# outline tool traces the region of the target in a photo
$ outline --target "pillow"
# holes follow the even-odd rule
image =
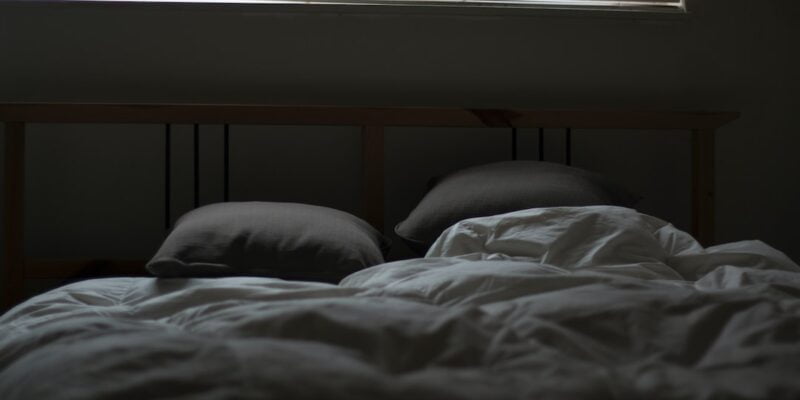
[[[441,233],[452,225],[464,219],[494,215],[530,208],[568,206],[609,205],[631,207],[640,199],[620,186],[595,173],[559,164],[535,161],[510,161],[477,166],[458,171],[438,180],[407,218],[395,227],[395,232],[416,252],[423,255]]]
[[[230,202],[209,205],[198,208],[182,216],[155,255],[145,267],[157,277],[268,276],[288,279],[297,279],[336,282],[352,272],[384,262],[384,254],[388,251],[389,241],[366,222],[348,213],[325,207],[293,203],[257,202]]]

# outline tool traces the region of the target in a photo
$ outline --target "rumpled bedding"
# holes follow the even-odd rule
[[[800,399],[800,267],[780,252],[757,240],[703,248],[689,235],[660,220],[625,208],[601,206],[534,209],[459,222],[440,236],[425,258],[387,263],[354,273],[337,285],[247,277],[201,279],[109,278],[75,283],[32,298],[0,317],[0,399],[546,399]]]

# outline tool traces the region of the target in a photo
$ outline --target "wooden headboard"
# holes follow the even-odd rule
[[[84,260],[38,260],[25,258],[24,249],[24,195],[25,137],[26,123],[88,123],[165,124],[168,147],[170,124],[227,124],[362,126],[363,191],[362,196],[362,213],[366,220],[383,231],[384,199],[384,126],[451,127],[507,127],[516,135],[516,128],[612,129],[667,130],[688,130],[692,132],[692,233],[703,244],[714,243],[714,137],[717,129],[738,117],[736,112],[554,110],[373,107],[172,104],[144,105],[118,104],[0,104],[0,121],[5,123],[5,176],[3,222],[5,241],[3,308],[10,307],[24,298],[25,279],[73,277],[87,271],[103,275],[143,275],[142,261]],[[167,190],[166,219],[169,224],[169,195]]]

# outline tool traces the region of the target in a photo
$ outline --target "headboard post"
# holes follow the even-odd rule
[[[1,309],[8,309],[24,298],[24,208],[25,144],[25,122],[6,122],[4,143],[5,149],[4,177],[5,183],[3,193],[4,198],[3,223],[5,238],[4,270],[5,274],[4,279],[5,281]]]
[[[714,244],[715,214],[714,210],[715,190],[715,129],[693,129],[692,134],[692,232],[696,238],[702,245],[707,246]]]
[[[362,169],[363,173],[362,190],[362,207],[364,219],[382,233],[384,230],[384,130],[382,126],[362,126],[362,161],[363,165]]]

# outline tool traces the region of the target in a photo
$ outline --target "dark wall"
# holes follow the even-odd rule
[[[689,3],[691,14],[676,17],[599,13],[542,13],[481,15],[426,14],[424,9],[380,14],[331,11],[304,12],[285,7],[98,6],[94,5],[41,6],[0,4],[0,102],[168,102],[458,106],[479,107],[613,108],[737,110],[742,118],[718,132],[718,240],[723,241],[759,238],[800,259],[794,231],[800,220],[799,159],[800,137],[795,119],[800,65],[795,55],[800,7],[793,0],[696,0]],[[159,126],[32,126],[29,142],[28,203],[29,253],[46,256],[76,255],[99,250],[115,255],[146,258],[162,238],[162,132]],[[251,127],[234,127],[235,196],[305,201],[319,195],[317,202],[357,210],[357,187],[348,179],[358,175],[357,131],[339,128],[335,138],[307,128],[276,129],[270,139]],[[610,132],[608,141],[577,132],[575,163],[611,174],[646,196],[643,210],[688,227],[688,135],[679,133],[649,134]],[[426,178],[453,168],[507,157],[506,135],[423,130],[390,130],[387,144],[389,177],[387,223],[396,223],[422,194]],[[188,133],[176,135],[176,214],[186,210],[189,186]],[[219,127],[203,127],[204,168],[217,177]],[[204,183],[204,203],[219,198],[218,183]],[[524,133],[525,158],[535,155],[533,133]],[[308,188],[340,181],[343,191]]]

